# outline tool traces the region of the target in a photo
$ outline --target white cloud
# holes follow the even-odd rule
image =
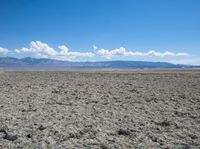
[[[39,41],[32,41],[29,45],[29,46],[27,49],[26,47],[19,49],[15,49],[15,52],[18,53],[22,54],[25,53],[29,53],[34,55],[38,57],[46,58],[50,58],[62,60],[69,60],[74,59],[78,57],[93,57],[94,55],[94,53],[88,52],[73,52],[69,51],[69,50],[65,45],[61,45],[57,47],[61,50],[59,51],[57,51],[55,50],[45,43],[43,43]]]
[[[101,49],[97,51],[97,55],[107,58],[111,58],[115,56],[126,56],[127,54],[127,53],[124,47],[120,47],[120,48],[112,50],[108,51],[110,50],[105,49]]]
[[[73,52],[69,51],[69,49],[64,45],[62,45],[58,47],[61,51],[54,57],[60,59],[64,60],[67,59],[65,60],[70,59],[74,59],[78,57],[93,57],[95,54],[91,52]]]
[[[68,53],[69,51],[68,47],[64,46],[66,45],[62,45],[57,47],[60,49],[61,49],[60,54],[63,54],[64,55]]]
[[[36,55],[36,56],[45,58],[50,57],[57,55],[57,53],[54,49],[50,47],[46,44],[39,41],[33,41],[29,44],[29,48],[24,48],[26,47],[19,49],[14,50],[18,53],[30,53]]]
[[[98,47],[94,45],[93,48],[94,52],[95,51],[99,48]]]
[[[136,52],[131,51],[127,51],[124,47],[119,47],[121,48],[112,49],[114,50],[101,49],[97,50],[96,54],[102,57],[109,58],[111,58],[117,56],[127,56],[125,57],[131,56],[129,57],[134,56],[143,56],[154,57],[152,56],[161,57],[178,56],[186,56],[189,54],[185,53],[175,53],[167,51],[166,51],[162,53],[163,52],[159,52],[152,50],[151,50],[147,52],[142,52],[134,51]]]
[[[8,52],[8,49],[0,47],[0,54],[4,54]]]
[[[189,54],[185,53],[176,53],[167,51],[163,52],[159,52],[154,50],[151,50],[146,52],[132,51],[128,51],[123,47],[117,48],[112,50],[104,49],[98,49],[94,44],[93,48],[94,52],[86,52],[70,51],[70,50],[67,46],[63,45],[58,46],[59,51],[54,49],[47,44],[40,41],[32,41],[31,43],[30,41],[29,47],[24,47],[20,49],[16,49],[15,52],[19,54],[23,54],[27,53],[32,55],[30,56],[35,56],[41,58],[39,57],[45,58],[49,58],[61,60],[72,60],[81,57],[83,58],[90,57],[98,56],[103,57],[109,59],[119,56],[124,57],[170,57],[176,57],[186,56]],[[5,51],[8,49],[1,48],[0,51]]]

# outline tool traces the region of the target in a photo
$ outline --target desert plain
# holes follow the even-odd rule
[[[136,148],[147,149],[191,149],[196,149],[200,148],[200,70],[148,70],[146,71],[47,71],[12,71],[0,73],[0,149],[100,149],[132,149]]]

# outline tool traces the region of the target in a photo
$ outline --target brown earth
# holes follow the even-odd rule
[[[170,71],[162,70],[164,71],[130,71],[124,72],[118,71],[98,72],[92,71],[86,72],[82,71],[62,72],[0,72],[0,148],[4,149],[9,148],[16,148],[21,149],[50,148],[54,149],[71,148],[90,149],[97,148],[104,149],[149,148],[161,148],[165,149],[178,148],[183,149],[196,148],[200,148],[200,71],[187,70],[183,71],[174,70]]]

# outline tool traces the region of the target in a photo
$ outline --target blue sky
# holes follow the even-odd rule
[[[88,61],[111,60],[132,60],[165,61],[176,63],[193,64],[200,64],[200,0],[0,0],[0,56],[24,57],[29,56],[38,58],[43,57],[65,60],[79,60]]]

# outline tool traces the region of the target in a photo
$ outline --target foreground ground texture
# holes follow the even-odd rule
[[[134,71],[120,72],[84,72],[80,71],[74,72],[0,72],[0,148],[4,149],[9,148],[27,149],[38,148],[51,148],[55,149],[70,148],[90,149],[97,148],[104,149],[149,148],[161,148],[165,149],[178,148],[183,149],[196,148],[200,148],[200,71],[171,71],[144,71],[138,72]]]

